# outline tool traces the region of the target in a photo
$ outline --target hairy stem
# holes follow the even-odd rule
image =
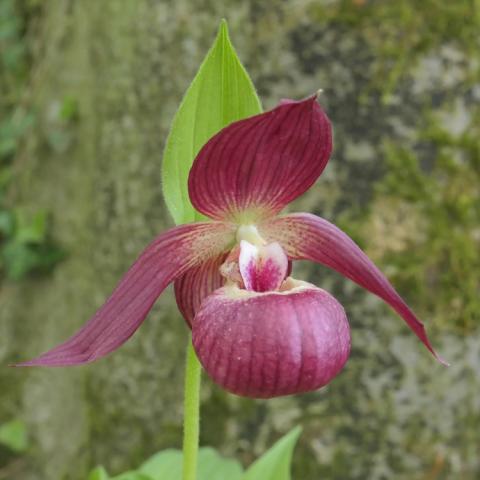
[[[185,373],[184,414],[183,455],[183,480],[196,480],[197,472],[197,464],[199,443],[200,401],[201,367],[194,350],[190,338],[187,349]]]

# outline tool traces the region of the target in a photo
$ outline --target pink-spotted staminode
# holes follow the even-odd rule
[[[332,134],[329,120],[318,104],[316,95],[301,101],[283,101],[273,110],[233,123],[211,138],[198,154],[190,171],[188,186],[192,206],[212,220],[178,226],[157,237],[144,251],[122,279],[110,297],[89,322],[70,339],[22,366],[59,366],[83,364],[99,359],[121,346],[142,323],[158,297],[171,282],[175,282],[175,293],[179,308],[192,330],[193,345],[203,366],[214,381],[233,393],[250,397],[266,398],[315,390],[329,383],[342,369],[350,353],[350,332],[344,309],[329,293],[311,284],[289,276],[293,260],[307,259],[328,266],[380,297],[400,315],[430,351],[442,362],[433,350],[422,324],[375,265],[346,234],[326,220],[308,213],[278,214],[286,205],[303,193],[314,183],[326,166],[332,149]]]

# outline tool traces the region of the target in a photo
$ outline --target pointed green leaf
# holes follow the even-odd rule
[[[296,427],[278,441],[264,454],[251,465],[241,480],[291,480],[291,475],[290,473],[293,450],[301,432],[301,427]]]
[[[261,112],[261,105],[252,82],[234,50],[228,34],[227,22],[222,20],[216,39],[189,88],[176,114],[167,140],[163,159],[162,174],[163,191],[166,203],[176,223],[185,223],[205,218],[193,209],[189,199],[187,182],[189,170],[196,155],[207,140],[224,127],[232,122]]]
[[[107,471],[101,466],[99,466],[92,470],[87,478],[87,480],[109,480],[110,478],[108,475]]]

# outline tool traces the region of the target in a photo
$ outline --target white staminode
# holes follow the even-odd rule
[[[260,246],[266,245],[267,242],[263,239],[258,231],[257,226],[250,224],[248,225],[240,225],[237,231],[236,236],[239,243],[243,240],[248,242],[253,245]]]
[[[240,251],[238,263],[239,269],[246,289],[260,291],[275,290],[280,287],[287,274],[288,268],[288,258],[280,245],[276,242],[265,245],[255,245],[245,240],[240,240]]]

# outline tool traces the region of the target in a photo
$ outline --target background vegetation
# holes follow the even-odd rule
[[[169,124],[184,92],[213,39],[220,18],[227,17],[235,45],[268,109],[284,96],[300,98],[323,87],[322,102],[335,126],[335,153],[323,177],[309,193],[297,201],[292,210],[309,210],[338,223],[366,249],[425,321],[440,352],[453,364],[448,370],[436,364],[398,318],[379,301],[323,267],[298,264],[296,274],[334,292],[347,309],[353,330],[353,354],[343,374],[328,387],[316,393],[267,401],[254,401],[232,397],[204,380],[202,445],[211,445],[247,464],[298,422],[305,428],[295,455],[294,478],[303,480],[336,479],[474,480],[480,476],[480,330],[479,326],[480,216],[480,5],[478,0],[404,0],[202,1],[102,0],[0,0],[0,330],[0,438],[0,479],[51,480],[81,480],[92,466],[102,462],[112,473],[136,466],[159,448],[180,446],[182,363],[187,333],[170,292],[164,295],[139,333],[120,351],[97,364],[76,369],[16,370],[4,366],[42,351],[68,336],[91,315],[139,251],[158,232],[171,225],[160,192],[160,162]]]

